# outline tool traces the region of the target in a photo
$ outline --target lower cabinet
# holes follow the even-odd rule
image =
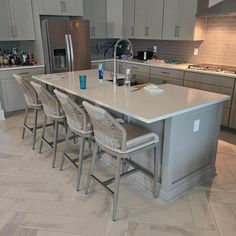
[[[0,97],[2,105],[2,109],[3,109],[5,114],[16,111],[24,109],[26,105],[24,97],[22,92],[21,89],[16,81],[12,76],[14,73],[22,76],[31,79],[32,75],[40,74],[44,74],[44,68],[37,68],[33,69],[29,69],[25,70],[25,69],[5,71],[0,71]]]
[[[151,67],[150,72],[150,81],[151,83],[159,85],[169,83],[167,84],[172,84],[176,85],[183,86],[184,72],[185,71],[180,70],[170,69],[154,67]]]
[[[236,129],[236,89],[235,87],[234,91],[232,103],[230,115],[229,126],[231,128]]]
[[[148,66],[144,66],[132,63],[121,63],[120,69],[120,73],[123,74],[127,73],[126,72],[126,69],[130,69],[132,79],[135,80],[140,83],[149,83],[150,81],[150,67]]]
[[[187,87],[203,90],[211,92],[223,94],[228,95],[232,97],[233,92],[234,80],[233,78],[226,77],[214,75],[208,75],[199,73],[187,72],[185,74],[184,86]],[[229,126],[229,122],[231,110],[231,100],[225,102],[223,110],[222,120],[221,124],[224,126]],[[236,128],[236,123],[235,126]]]

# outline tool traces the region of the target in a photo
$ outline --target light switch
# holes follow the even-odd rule
[[[194,129],[193,130],[194,132],[198,132],[200,127],[200,119],[196,120],[194,122]]]

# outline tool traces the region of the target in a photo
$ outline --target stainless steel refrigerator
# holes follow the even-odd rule
[[[46,73],[53,73],[73,71],[90,69],[91,67],[90,40],[89,21],[81,20],[54,19],[45,19],[41,21],[44,53]]]

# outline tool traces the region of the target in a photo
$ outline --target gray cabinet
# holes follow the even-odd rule
[[[227,77],[215,75],[206,74],[202,73],[188,72],[188,70],[185,74],[184,82],[184,86],[197,89],[204,90],[211,92],[223,94],[228,95],[232,97],[234,84],[234,78]],[[231,106],[231,100],[226,102],[225,101],[223,112],[222,123],[220,123],[224,126],[228,126],[229,124],[229,118]]]
[[[84,19],[85,19],[90,21],[90,37],[93,38],[106,38],[107,36],[107,0],[85,0],[83,1],[84,7]]]
[[[0,14],[0,18],[1,22],[0,31],[1,32],[0,37],[0,41],[19,40],[34,40],[35,38],[34,28],[33,23],[33,18],[31,0],[3,0],[1,3]]]
[[[13,38],[12,23],[10,12],[10,6],[8,2],[8,0],[3,0],[1,1],[0,14],[0,20],[1,24],[0,29],[0,41],[2,41],[13,40],[14,36]]]
[[[76,16],[83,16],[83,0],[42,0],[38,0],[39,4],[39,11],[40,15],[49,15]]]
[[[135,0],[135,38],[140,39],[161,39],[162,37],[162,28],[163,12],[163,8],[164,0],[145,0],[147,1],[139,0]]]
[[[163,29],[163,39],[168,40],[204,40],[205,22],[205,18],[196,18],[196,16],[198,5],[198,0],[165,0],[164,6]]]
[[[124,0],[123,7],[123,36],[127,38],[134,38],[135,22],[135,0]]]
[[[107,37],[110,38],[119,38],[123,37],[123,0],[107,0]]]
[[[16,70],[4,71],[0,71],[0,97],[2,105],[2,108],[6,114],[14,111],[21,110],[25,108],[25,100],[22,92],[19,86],[16,81],[13,77],[13,73],[19,74],[19,75],[31,78],[32,75],[41,74],[45,73],[44,72],[44,68],[37,68],[33,69],[24,69]]]
[[[232,104],[230,116],[229,125],[230,128],[236,129],[236,89],[235,87],[233,95]]]
[[[144,66],[136,64],[130,63],[121,63],[120,68],[120,72],[121,74],[125,74],[127,69],[129,68],[131,71],[131,78],[136,81],[142,83],[148,83],[150,80],[150,67],[148,66]]]
[[[150,72],[150,82],[158,85],[163,84],[167,84],[165,83],[172,84],[182,86],[183,86],[184,73],[185,72],[181,70],[169,69],[165,68],[151,67]]]

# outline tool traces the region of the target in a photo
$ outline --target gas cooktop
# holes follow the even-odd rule
[[[221,65],[209,64],[197,64],[193,65],[189,65],[188,68],[191,69],[201,70],[217,72],[233,74],[236,74],[236,67],[230,66]]]

